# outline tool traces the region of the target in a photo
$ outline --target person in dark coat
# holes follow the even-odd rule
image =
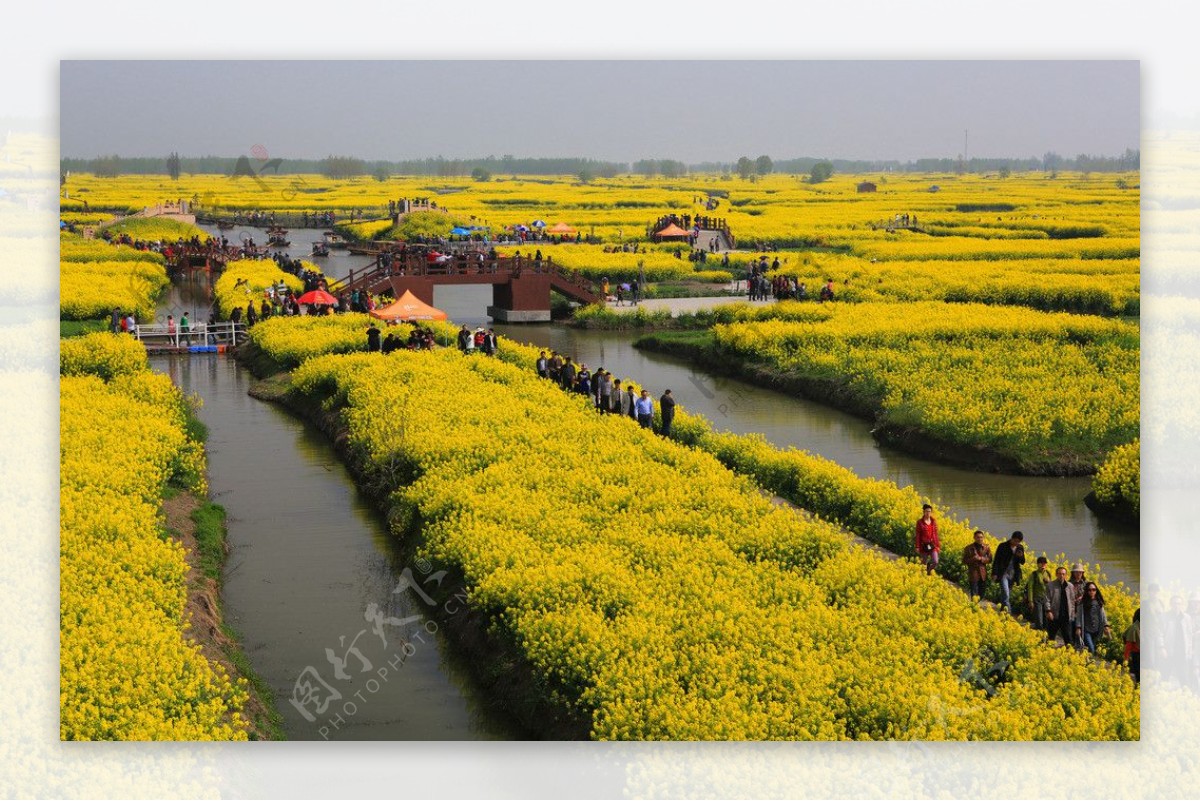
[[[381,352],[381,330],[372,322],[367,330],[367,337],[368,351],[373,352]]]
[[[676,401],[673,397],[670,389],[666,389],[660,400],[661,428],[660,433],[664,436],[670,437],[675,410]]]
[[[1021,531],[1014,531],[1008,540],[1002,543],[997,547],[992,566],[992,575],[1000,583],[1001,602],[1007,612],[1011,613],[1011,588],[1022,580],[1020,567],[1025,561],[1025,557],[1023,541],[1024,536]]]
[[[1048,633],[1051,641],[1060,636],[1064,645],[1072,645],[1074,641],[1073,623],[1076,613],[1076,594],[1070,582],[1066,568],[1059,566],[1056,571],[1056,578],[1046,586],[1047,602]]]

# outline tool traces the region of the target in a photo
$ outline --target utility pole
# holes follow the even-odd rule
[[[964,129],[964,164],[969,161],[968,145],[969,133],[969,129]]]

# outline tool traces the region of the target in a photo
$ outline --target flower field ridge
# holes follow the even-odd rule
[[[167,376],[149,371],[142,346],[127,338],[101,333],[63,342],[61,358],[60,735],[63,740],[245,740],[248,733],[241,713],[247,694],[243,680],[233,681],[221,666],[208,660],[186,637],[187,566],[182,544],[164,535],[158,509],[168,481],[204,492],[204,456],[202,446],[189,438],[185,428],[185,400]]]
[[[419,534],[419,554],[461,576],[472,600],[519,649],[549,692],[591,721],[592,737],[603,739],[1130,739],[1138,737],[1138,694],[1124,671],[1041,645],[1041,636],[1000,615],[977,609],[961,592],[910,563],[890,563],[850,544],[838,530],[771,504],[749,480],[732,473],[709,454],[653,435],[626,419],[597,416],[580,397],[567,395],[518,366],[446,351],[326,356],[305,361],[293,374],[293,393],[341,409],[353,461],[391,492],[391,521],[398,535]],[[996,687],[962,679],[964,664],[987,654],[1013,663]]]

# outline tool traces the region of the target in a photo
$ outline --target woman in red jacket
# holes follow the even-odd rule
[[[936,522],[932,516],[932,506],[928,504],[923,504],[923,517],[917,521],[915,543],[917,553],[920,560],[926,565],[927,575],[933,572],[938,565],[940,550],[940,542]]]

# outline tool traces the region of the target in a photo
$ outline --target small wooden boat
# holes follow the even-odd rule
[[[311,256],[316,257],[328,257],[330,254],[330,250],[328,244],[323,241],[317,241],[312,243],[312,249]]]
[[[336,248],[340,249],[348,247],[349,242],[340,235],[334,231],[326,231],[323,235],[325,245],[330,248]]]

